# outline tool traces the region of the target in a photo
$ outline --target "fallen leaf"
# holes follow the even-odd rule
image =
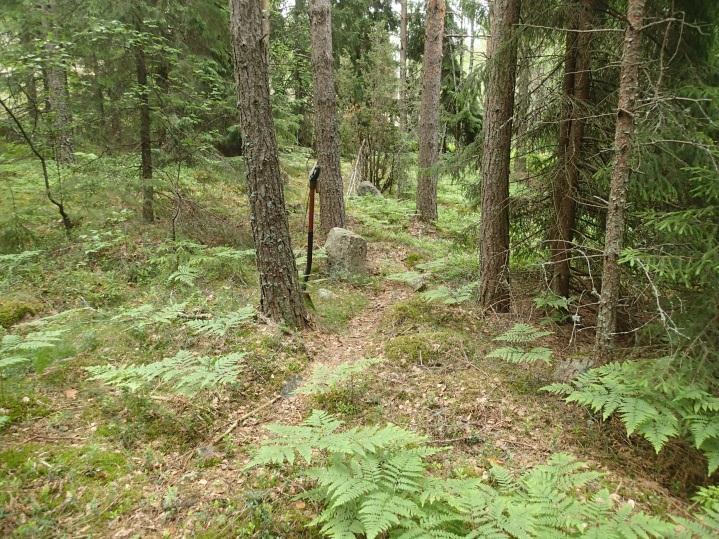
[[[71,400],[75,400],[78,393],[78,389],[66,389],[64,392],[65,397]]]

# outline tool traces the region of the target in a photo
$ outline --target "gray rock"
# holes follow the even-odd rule
[[[592,368],[594,365],[591,358],[584,358],[580,357],[558,362],[552,374],[552,380],[556,382],[567,382],[572,380],[581,374]]]
[[[336,296],[333,292],[329,290],[324,288],[320,288],[317,292],[318,297],[323,300],[330,300],[336,298]]]
[[[354,274],[366,274],[367,270],[366,264],[367,260],[367,244],[366,240],[357,234],[346,229],[335,227],[328,234],[325,246],[329,271],[331,275]]]
[[[374,196],[381,197],[383,196],[379,189],[372,183],[367,181],[363,181],[357,185],[356,192],[358,196]]]

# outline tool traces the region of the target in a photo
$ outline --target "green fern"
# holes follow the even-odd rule
[[[444,285],[439,287],[422,293],[421,297],[428,301],[437,301],[449,305],[457,305],[469,301],[472,297],[478,283],[474,282],[456,289]]]
[[[551,363],[552,355],[552,350],[544,347],[534,347],[527,350],[514,347],[500,347],[489,353],[486,357],[501,359],[507,362],[516,364],[531,363],[542,361],[548,364]]]
[[[195,282],[200,274],[200,268],[188,265],[181,265],[178,269],[169,275],[166,282],[173,284],[182,284],[191,288],[195,286]]]
[[[61,341],[64,330],[45,331],[33,332],[23,335],[5,335],[0,342],[0,372],[6,372],[12,368],[32,361],[32,357],[39,351],[56,347]]]
[[[504,333],[494,338],[494,341],[516,343],[531,343],[541,338],[552,334],[552,332],[539,330],[528,324],[524,323],[517,323],[510,329]]]
[[[673,537],[675,524],[635,511],[627,504],[616,506],[606,489],[595,490],[600,474],[567,454],[554,455],[546,464],[534,467],[517,478],[505,468],[495,467],[491,470],[491,483],[476,479],[443,479],[429,474],[427,460],[439,450],[426,446],[426,439],[411,432],[392,425],[343,429],[341,422],[324,412],[315,411],[305,422],[297,426],[271,425],[272,441],[260,447],[247,467],[288,464],[300,466],[300,475],[315,485],[299,497],[321,502],[323,509],[309,525],[318,527],[323,536],[347,538],[364,537],[371,539],[381,536],[406,539],[434,538],[445,539],[499,537],[538,538],[563,537],[587,537],[623,539],[629,537]],[[689,520],[690,525],[705,526]]]
[[[500,359],[506,362],[514,364],[527,364],[534,363],[541,361],[547,364],[551,363],[553,355],[553,350],[545,347],[527,347],[530,343],[551,334],[551,332],[539,330],[528,324],[522,323],[517,323],[509,330],[493,339],[494,341],[511,343],[516,346],[510,346],[500,347],[488,353],[486,357]]]
[[[365,358],[352,362],[342,363],[333,367],[322,365],[317,366],[308,380],[301,386],[295,390],[296,394],[316,395],[326,393],[332,390],[342,383],[350,379],[355,375],[364,371],[369,367],[382,361],[382,358]]]
[[[710,475],[719,468],[719,400],[708,388],[691,381],[682,362],[677,370],[673,358],[669,357],[656,360],[613,363],[583,373],[571,384],[555,384],[542,388],[546,391],[564,396],[567,402],[575,402],[602,414],[604,419],[617,414],[625,425],[628,434],[637,433],[649,441],[658,453],[670,439],[680,436],[688,438],[694,446],[706,455]]]
[[[151,389],[161,388],[167,391],[187,396],[192,396],[203,390],[218,388],[236,383],[242,374],[240,368],[246,353],[236,353],[217,357],[197,356],[187,351],[180,351],[175,356],[147,364],[132,364],[124,366],[104,365],[85,368],[91,375],[91,380],[97,380],[115,387],[126,388],[132,392],[142,388]]]
[[[159,308],[152,304],[142,304],[136,307],[125,309],[120,311],[111,319],[112,321],[131,322],[131,326],[135,329],[142,329],[148,326],[169,324],[180,318],[188,303],[173,303],[161,308]]]
[[[251,306],[247,306],[227,315],[207,320],[189,320],[186,324],[194,333],[211,337],[225,337],[230,330],[244,324],[253,318],[256,314],[255,309]]]

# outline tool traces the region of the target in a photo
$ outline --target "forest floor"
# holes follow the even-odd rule
[[[446,185],[440,197],[440,220],[436,227],[419,226],[412,218],[412,203],[390,199],[352,199],[349,204],[350,226],[369,241],[369,276],[339,280],[325,276],[321,254],[310,292],[315,305],[313,328],[298,333],[258,320],[218,335],[199,335],[188,330],[187,319],[217,318],[256,301],[252,261],[238,268],[242,242],[237,243],[229,265],[223,261],[227,251],[198,247],[206,238],[189,238],[196,243],[169,248],[164,225],[153,225],[150,232],[127,216],[128,201],[114,199],[112,212],[99,198],[74,246],[52,236],[41,249],[52,256],[38,256],[26,267],[18,262],[7,275],[0,300],[23,298],[38,308],[8,332],[61,329],[63,344],[34,358],[32,372],[0,378],[0,406],[11,421],[0,433],[0,535],[22,537],[318,537],[315,529],[305,528],[317,509],[292,498],[296,486],[277,470],[245,471],[244,467],[267,433],[267,423],[299,424],[314,409],[322,409],[353,425],[391,422],[425,435],[446,450],[434,458],[437,470],[461,470],[477,476],[498,462],[516,472],[545,461],[550,454],[565,451],[606,473],[604,481],[614,496],[657,514],[687,512],[691,490],[704,479],[704,464],[698,455],[680,444],[670,444],[657,456],[645,441],[627,437],[619,423],[608,422],[539,389],[552,381],[557,364],[590,354],[591,335],[557,323],[531,301],[542,291],[541,273],[531,264],[516,269],[514,311],[505,315],[482,315],[455,292],[472,281],[477,261],[469,230],[477,216],[465,206],[458,186]],[[245,353],[243,379],[234,387],[206,392],[191,398],[154,387],[136,392],[110,387],[88,377],[86,367],[102,364],[147,363],[187,349],[202,354]],[[485,356],[498,345],[492,339],[520,321],[552,331],[540,343],[552,349],[554,365],[511,365]],[[247,239],[246,218],[236,218],[243,194],[237,190],[227,200],[225,183],[187,187],[206,209],[221,201],[214,232]],[[292,393],[317,372],[368,358],[380,360],[349,381],[317,396]],[[304,156],[289,155],[282,162],[289,175],[288,202],[296,245],[302,245]],[[194,171],[191,182],[204,181],[206,171]],[[164,308],[172,315],[152,318],[151,314]],[[152,304],[150,315],[131,310]],[[227,230],[232,219],[242,221],[241,227]],[[27,201],[38,194],[27,188]]]

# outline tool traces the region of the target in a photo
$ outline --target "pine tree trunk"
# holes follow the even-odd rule
[[[571,40],[568,35],[565,62],[565,103],[563,119],[560,129],[560,143],[558,149],[558,171],[553,183],[553,202],[555,214],[555,222],[550,240],[552,271],[551,287],[554,293],[563,297],[570,297],[570,287],[572,246],[576,216],[576,199],[582,163],[582,145],[584,137],[586,106],[590,98],[590,72],[591,66],[590,49],[593,5],[593,0],[581,0],[581,5],[577,2],[572,6],[574,22],[570,27],[577,28],[582,32],[568,32],[575,35]]]
[[[623,245],[623,238],[625,223],[625,210],[627,199],[627,186],[631,169],[630,160],[635,123],[635,111],[639,90],[639,72],[641,57],[641,30],[644,18],[646,0],[629,0],[620,75],[618,107],[614,143],[615,163],[610,184],[609,202],[607,216],[601,292],[597,319],[596,348],[600,357],[604,357],[613,345],[616,328],[616,313],[620,287],[620,273],[618,261]]]
[[[326,234],[334,227],[345,227],[345,211],[340,162],[339,135],[333,67],[331,17],[330,0],[310,0],[309,10],[311,29],[311,54],[313,77],[315,116],[314,129],[316,150],[321,171],[319,179],[320,211],[321,231]]]
[[[399,68],[400,74],[400,128],[403,134],[407,131],[407,117],[408,113],[407,92],[407,47],[408,39],[407,26],[408,22],[407,5],[407,0],[400,0],[400,64]]]
[[[528,149],[527,140],[529,128],[530,92],[530,61],[529,57],[530,51],[526,46],[522,52],[518,67],[517,98],[516,129],[516,157],[514,169],[516,178],[522,180],[526,179],[528,174],[527,163],[527,157]]]
[[[140,94],[139,119],[139,129],[141,157],[141,171],[143,202],[142,214],[144,222],[149,223],[154,222],[154,189],[152,184],[153,172],[152,157],[151,124],[149,97],[148,76],[144,50],[138,46],[135,50],[136,74]]]
[[[475,49],[475,39],[474,35],[475,27],[475,20],[476,14],[473,13],[470,22],[470,36],[469,55],[469,59],[468,72],[471,73],[473,69]]]
[[[299,285],[299,280],[290,238],[287,213],[284,199],[270,99],[266,45],[262,35],[262,15],[259,3],[255,0],[230,0],[231,26],[239,115],[247,167],[247,186],[253,236],[256,252],[256,261],[260,278],[261,312],[275,321],[283,321],[292,327],[304,327],[307,323],[307,317]]]
[[[72,131],[72,116],[68,98],[67,77],[65,71],[65,67],[60,58],[57,44],[49,40],[43,45],[46,54],[44,71],[45,85],[47,92],[47,100],[46,107],[53,113],[53,131],[55,159],[59,165],[71,164],[75,162],[74,153],[74,145]],[[55,5],[53,1],[48,1],[43,8],[44,13],[43,24],[48,39],[54,26],[55,10]]]
[[[482,308],[495,310],[499,312],[507,312],[510,306],[509,283],[509,181],[512,127],[517,61],[517,48],[516,39],[521,0],[495,0],[492,5],[491,26],[491,36],[488,45],[489,58],[486,69],[483,146],[481,169],[482,192],[479,246],[480,260],[479,303]]]
[[[440,137],[439,129],[442,55],[442,47],[446,6],[444,0],[427,0],[427,7],[425,40],[422,81],[422,94],[420,107],[419,134],[418,180],[416,198],[416,203],[419,219],[425,222],[431,222],[437,220],[437,175],[429,169],[435,165],[439,157]]]

